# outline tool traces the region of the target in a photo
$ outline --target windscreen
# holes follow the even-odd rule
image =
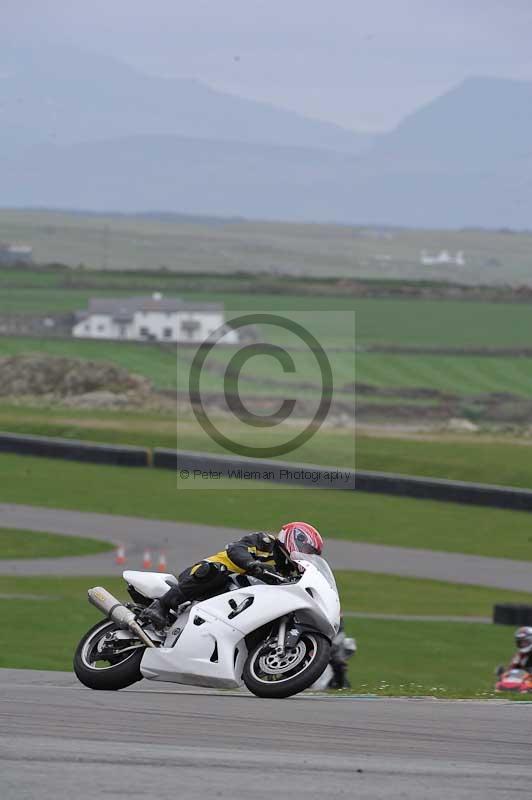
[[[315,568],[319,570],[322,575],[333,589],[337,589],[334,575],[327,561],[323,557],[313,554],[304,554],[296,551],[290,554],[290,558],[295,562],[310,562]]]

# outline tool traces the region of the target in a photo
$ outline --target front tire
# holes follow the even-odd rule
[[[279,654],[262,642],[255,647],[248,656],[243,671],[243,679],[246,686],[256,696],[267,698],[285,698],[303,691],[308,688],[320,677],[330,660],[330,642],[323,636],[316,632],[310,631],[303,633],[296,647],[286,649],[285,654]]]
[[[110,659],[98,658],[99,654],[97,648],[104,636],[118,630],[118,626],[110,620],[105,620],[92,627],[81,640],[76,650],[73,663],[74,671],[80,682],[89,688],[97,690],[118,690],[129,686],[142,679],[140,664],[145,648],[141,647],[131,651],[122,657],[111,657]]]

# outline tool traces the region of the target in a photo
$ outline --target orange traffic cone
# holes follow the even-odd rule
[[[163,573],[167,571],[167,562],[166,557],[164,552],[161,552],[159,557],[158,564],[158,572],[163,572]]]
[[[143,569],[151,569],[152,567],[152,558],[151,553],[149,549],[146,549],[144,552],[142,565]]]
[[[115,564],[122,565],[126,563],[126,559],[125,546],[122,544],[118,544],[116,551],[115,560]]]

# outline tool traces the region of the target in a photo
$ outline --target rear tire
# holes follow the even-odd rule
[[[247,688],[258,697],[271,698],[285,698],[303,691],[311,686],[322,674],[330,660],[330,642],[322,635],[313,631],[303,632],[299,644],[289,650],[282,656],[276,656],[272,650],[267,648],[264,641],[258,644],[247,657],[243,672],[243,680]]]
[[[144,647],[134,650],[121,661],[100,667],[91,664],[97,644],[104,635],[118,629],[117,625],[110,620],[105,620],[92,627],[81,640],[76,650],[73,663],[74,671],[80,682],[89,688],[96,690],[119,690],[135,683],[143,678],[140,670],[140,665],[145,648]]]

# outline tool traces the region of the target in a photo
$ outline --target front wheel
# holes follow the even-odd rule
[[[108,619],[93,626],[85,635],[80,642],[75,652],[73,665],[75,674],[84,685],[95,690],[118,690],[126,687],[142,679],[140,664],[145,648],[137,639],[118,640],[115,644],[113,640],[113,634],[119,630],[118,626]]]
[[[243,671],[243,679],[246,686],[256,696],[268,698],[284,698],[298,693],[310,687],[320,676],[330,661],[330,642],[318,632],[304,632],[295,647],[287,648],[283,654],[262,642],[254,648],[248,656]]]

